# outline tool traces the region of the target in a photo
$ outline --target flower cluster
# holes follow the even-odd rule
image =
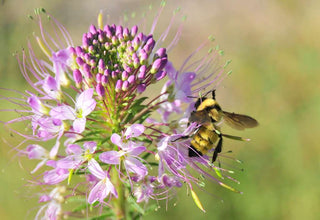
[[[44,28],[42,17],[38,15],[41,34],[36,39],[47,59],[38,58],[29,44],[28,52],[23,52],[22,59],[18,56],[21,72],[33,90],[26,91],[20,105],[24,115],[5,123],[8,125],[19,122],[30,122],[29,134],[22,134],[16,130],[29,143],[25,150],[19,150],[30,159],[40,161],[30,173],[38,173],[36,181],[39,185],[53,186],[51,193],[40,197],[39,202],[44,203],[37,215],[36,219],[58,219],[64,216],[81,216],[87,209],[83,202],[94,207],[102,205],[103,209],[84,215],[116,216],[119,220],[129,214],[136,215],[138,206],[139,215],[144,211],[138,203],[171,198],[175,193],[176,189],[186,184],[199,208],[204,210],[194,188],[203,186],[203,178],[199,178],[195,173],[228,188],[234,190],[222,182],[223,177],[228,177],[229,171],[211,163],[206,155],[190,158],[187,153],[190,146],[190,136],[200,126],[195,123],[189,124],[188,119],[194,105],[194,98],[199,92],[217,85],[225,69],[216,62],[219,51],[211,50],[199,60],[192,61],[193,56],[204,47],[209,40],[188,57],[179,69],[175,69],[168,53],[181,37],[181,25],[177,30],[175,36],[168,47],[160,47],[160,42],[165,42],[174,20],[170,21],[168,28],[158,39],[153,32],[164,5],[162,5],[149,33],[140,32],[137,25],[130,27],[119,25],[102,25],[102,14],[99,15],[98,26],[91,25],[88,32],[83,34],[81,45],[74,46],[66,29],[51,16],[47,14],[58,33],[53,37]],[[75,211],[67,211],[62,208],[66,201],[72,202],[77,201],[79,206]],[[155,90],[152,85],[166,79],[161,92]],[[147,89],[152,89],[156,96],[151,96]]]

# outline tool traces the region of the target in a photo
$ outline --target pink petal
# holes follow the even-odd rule
[[[71,155],[73,156],[69,156],[58,161],[57,162],[57,167],[67,169],[74,169],[78,167],[81,163],[83,158],[79,155]]]
[[[97,147],[97,146],[96,142],[92,141],[87,141],[89,142],[85,142],[83,145],[86,150],[88,149],[90,153],[94,153]]]
[[[79,118],[75,119],[73,123],[73,127],[74,131],[78,133],[82,133],[85,129],[86,122],[86,118]]]
[[[131,150],[129,152],[130,155],[133,156],[138,156],[139,155],[146,150],[146,147],[142,146],[137,147],[131,148]]]
[[[60,146],[60,141],[61,140],[57,139],[55,144],[51,150],[49,154],[50,159],[54,158],[57,154]]]
[[[103,183],[103,181],[99,181],[92,189],[89,194],[88,199],[89,204],[93,204],[95,202],[99,200],[99,201],[103,201],[103,199],[107,197],[106,184]]]
[[[83,152],[83,150],[79,145],[75,144],[71,144],[69,145],[68,145],[66,149],[66,152],[69,156],[70,154],[81,155]]]
[[[86,116],[91,113],[94,109],[96,105],[96,102],[93,98],[92,100],[93,92],[94,90],[91,88],[86,90],[79,95],[76,101],[76,109],[82,109],[82,112],[83,116]]]
[[[26,150],[27,150],[29,159],[41,159],[46,156],[47,152],[42,146],[35,144],[31,144],[33,145],[29,145]]]
[[[134,124],[127,128],[127,129],[125,133],[126,140],[127,139],[133,137],[137,137],[141,135],[144,132],[145,128],[142,124]]]
[[[68,120],[66,119],[73,120],[77,117],[75,117],[76,113],[75,113],[74,109],[69,106],[65,105],[61,106],[58,106],[51,109],[50,114],[51,117],[62,120]]]
[[[115,133],[113,134],[112,134],[111,138],[110,138],[112,143],[118,146],[119,147],[123,146],[122,145],[121,135],[120,137],[119,135]]]
[[[121,155],[116,151],[106,151],[108,152],[104,152],[100,154],[99,159],[103,162],[109,164],[120,164],[120,159]]]
[[[92,160],[89,160],[88,164],[88,168],[91,174],[92,174],[96,177],[100,179],[102,179],[106,178],[106,174],[102,169],[99,164],[95,159],[90,159]]]
[[[142,178],[148,174],[148,171],[144,164],[142,163],[138,160],[137,159],[132,157],[128,157],[125,161],[125,165],[128,170],[139,175]]]

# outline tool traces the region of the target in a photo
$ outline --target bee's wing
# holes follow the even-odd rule
[[[258,126],[258,121],[253,118],[249,116],[240,114],[225,112],[227,111],[223,111],[224,115],[224,121],[231,127],[238,130],[242,130],[246,128],[252,128]]]
[[[211,122],[211,119],[207,112],[208,111],[203,110],[201,111],[193,111],[190,116],[189,118],[189,122],[195,122],[199,124],[203,124]]]

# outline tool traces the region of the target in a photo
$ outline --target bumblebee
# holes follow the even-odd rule
[[[194,106],[196,110],[192,112],[189,118],[189,123],[195,122],[199,124],[200,126],[195,132],[192,138],[188,154],[190,158],[191,157],[198,157],[207,154],[208,151],[214,148],[214,151],[212,159],[212,164],[217,158],[222,149],[223,137],[229,138],[237,140],[245,140],[240,137],[230,135],[222,134],[220,130],[219,124],[221,123],[222,119],[231,127],[238,130],[242,130],[246,128],[252,128],[258,126],[258,122],[253,118],[249,116],[245,115],[227,112],[222,110],[220,106],[215,99],[215,90],[212,90],[212,98],[207,98],[206,96],[198,98]],[[216,144],[217,140],[219,142]]]

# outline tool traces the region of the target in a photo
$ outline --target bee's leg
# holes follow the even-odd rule
[[[219,140],[217,145],[214,151],[212,159],[212,163],[216,161],[218,154],[222,151],[222,147],[223,139],[221,133],[219,135]]]
[[[188,152],[188,156],[191,157],[198,157],[203,155],[200,151],[196,150],[196,148],[194,146],[190,145]]]
[[[212,99],[216,100],[215,99],[215,90],[216,89],[212,90]]]

